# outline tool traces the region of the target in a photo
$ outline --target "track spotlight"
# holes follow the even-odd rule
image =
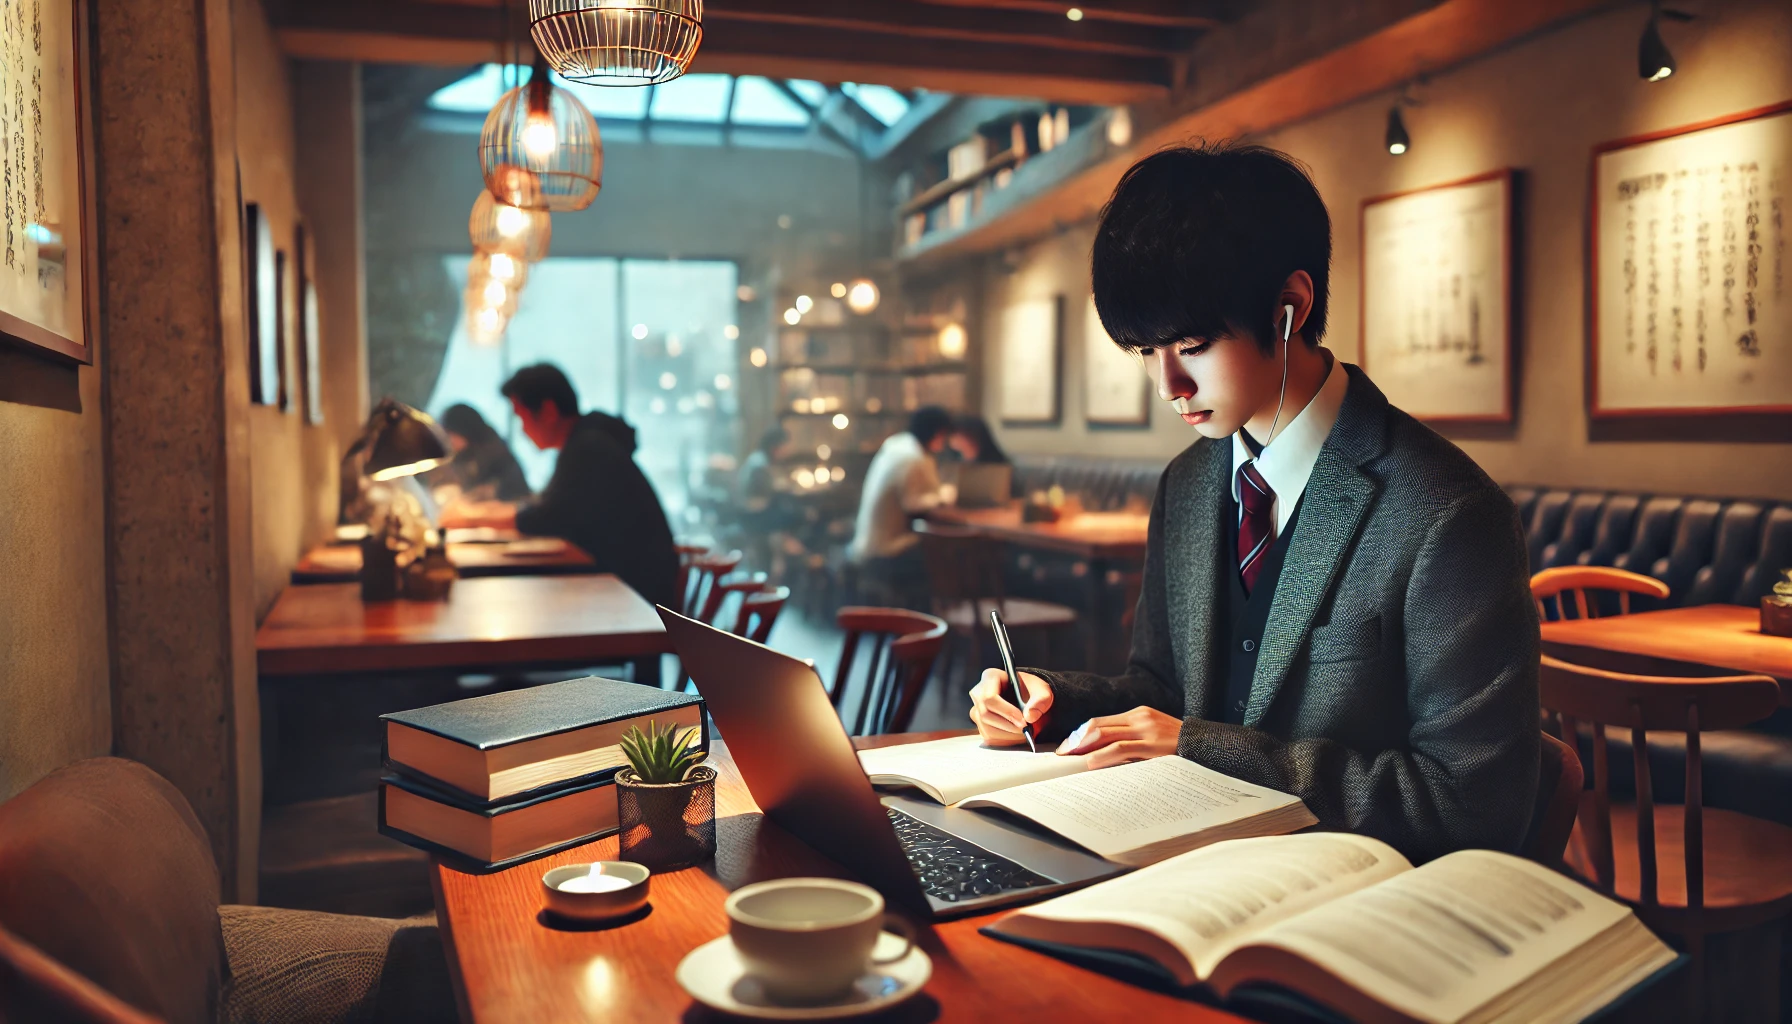
[[[1651,12],[1639,42],[1638,53],[1638,76],[1648,82],[1658,82],[1671,76],[1677,69],[1676,63],[1660,32],[1660,21],[1663,17],[1680,22],[1691,21],[1692,15],[1680,11],[1662,8],[1658,2],[1651,4]]]
[[[1389,109],[1385,139],[1388,152],[1393,155],[1403,155],[1410,147],[1410,138],[1403,120],[1400,106],[1398,102]]]

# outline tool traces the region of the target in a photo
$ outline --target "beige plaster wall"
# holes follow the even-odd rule
[[[0,801],[4,801],[57,767],[111,750],[111,729],[106,598],[102,428],[98,368],[52,363],[20,351],[0,347],[0,502]]]
[[[1549,484],[1792,499],[1792,436],[1785,423],[1674,422],[1640,431],[1590,423],[1584,398],[1586,186],[1591,147],[1600,142],[1689,123],[1792,99],[1792,6],[1772,0],[1715,0],[1700,5],[1697,21],[1664,29],[1680,70],[1664,83],[1644,84],[1635,74],[1636,46],[1646,11],[1626,5],[1521,42],[1435,77],[1417,91],[1424,104],[1405,113],[1414,144],[1407,155],[1393,158],[1381,147],[1389,96],[1358,103],[1257,139],[1306,161],[1333,215],[1334,251],[1329,346],[1349,361],[1358,359],[1358,212],[1365,197],[1441,183],[1506,166],[1522,171],[1518,268],[1520,379],[1516,424],[1508,429],[1447,432],[1497,479]],[[1010,297],[1066,295],[1064,417],[1059,428],[997,429],[1011,452],[1061,452],[1167,458],[1189,443],[1188,429],[1162,407],[1147,431],[1091,431],[1083,426],[1078,374],[1092,226],[1084,224],[1025,249],[1013,271],[994,260],[987,269],[981,337],[987,365],[996,365],[997,316]],[[995,381],[985,381],[985,409],[996,407]]]

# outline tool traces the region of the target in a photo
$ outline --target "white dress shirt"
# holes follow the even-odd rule
[[[913,515],[939,504],[940,481],[935,461],[912,433],[903,430],[885,440],[873,458],[867,470],[849,554],[854,562],[901,554],[920,540],[909,525]]]
[[[1280,536],[1293,514],[1323,446],[1336,421],[1347,390],[1347,375],[1336,358],[1330,358],[1328,373],[1316,395],[1283,427],[1278,427],[1272,441],[1255,456],[1256,467],[1274,494],[1272,539]],[[1241,430],[1233,435],[1233,496],[1242,517],[1242,503],[1238,502],[1238,469],[1254,459]]]

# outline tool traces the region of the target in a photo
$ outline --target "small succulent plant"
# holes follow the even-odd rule
[[[685,781],[706,755],[697,743],[697,730],[693,727],[680,731],[672,725],[662,729],[656,721],[649,721],[647,731],[643,732],[638,726],[630,728],[619,743],[625,757],[640,782],[648,784],[671,784]]]

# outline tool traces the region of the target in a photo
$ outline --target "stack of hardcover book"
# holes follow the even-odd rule
[[[384,715],[386,775],[381,786],[380,829],[384,834],[441,856],[462,868],[495,870],[607,835],[617,830],[617,804],[612,778],[626,763],[619,744],[631,726],[694,727],[706,752],[709,736],[701,697],[622,681],[589,677]]]

